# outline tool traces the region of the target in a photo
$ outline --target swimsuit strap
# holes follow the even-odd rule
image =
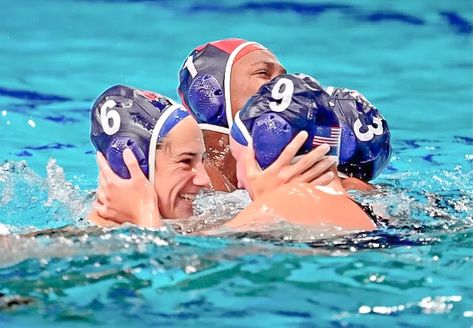
[[[375,212],[371,204],[365,204],[359,203],[353,200],[371,219],[376,226],[379,227],[385,227],[389,225],[389,221],[381,216],[375,213]]]

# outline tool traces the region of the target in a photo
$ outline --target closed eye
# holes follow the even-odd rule
[[[189,166],[193,164],[193,159],[191,158],[184,158],[186,159],[181,159],[179,162],[180,164],[189,165]]]

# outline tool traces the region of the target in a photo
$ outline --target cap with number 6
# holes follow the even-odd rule
[[[95,148],[103,153],[113,171],[123,178],[129,178],[130,176],[122,155],[125,148],[130,148],[134,154],[144,174],[152,181],[154,180],[155,156],[156,145],[166,136],[176,124],[190,114],[180,105],[168,98],[152,92],[121,85],[116,85],[106,90],[97,98],[92,107],[91,114],[91,130],[90,137]]]

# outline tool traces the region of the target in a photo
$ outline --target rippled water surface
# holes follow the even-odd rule
[[[0,161],[0,327],[179,326],[211,324],[221,326],[348,326],[471,327],[473,318],[472,261],[472,95],[472,6],[470,1],[440,2],[423,1],[381,2],[368,1],[292,2],[270,1],[232,1],[210,4],[205,1],[25,1],[3,1],[0,27],[0,126],[2,146]],[[324,84],[358,89],[382,111],[391,129],[394,152],[389,167],[375,182],[379,189],[369,195],[353,194],[357,198],[392,216],[391,225],[371,233],[344,234],[330,229],[309,229],[280,222],[256,232],[225,231],[217,227],[249,203],[244,191],[231,194],[205,193],[197,202],[199,216],[156,231],[127,227],[111,231],[90,227],[84,220],[96,186],[96,170],[93,150],[89,140],[89,108],[96,95],[112,84],[124,83],[157,91],[175,98],[179,65],[194,46],[208,41],[233,36],[258,41],[272,49],[290,72],[299,71],[315,76]],[[195,236],[188,233],[213,227],[213,236]]]

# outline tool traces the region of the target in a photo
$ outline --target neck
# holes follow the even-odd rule
[[[207,172],[209,175],[213,189],[221,191],[232,191],[236,189],[237,182],[236,173],[236,162],[229,149],[229,140],[228,135],[213,131],[204,130],[203,132],[204,142],[207,150],[207,154],[205,164]]]

